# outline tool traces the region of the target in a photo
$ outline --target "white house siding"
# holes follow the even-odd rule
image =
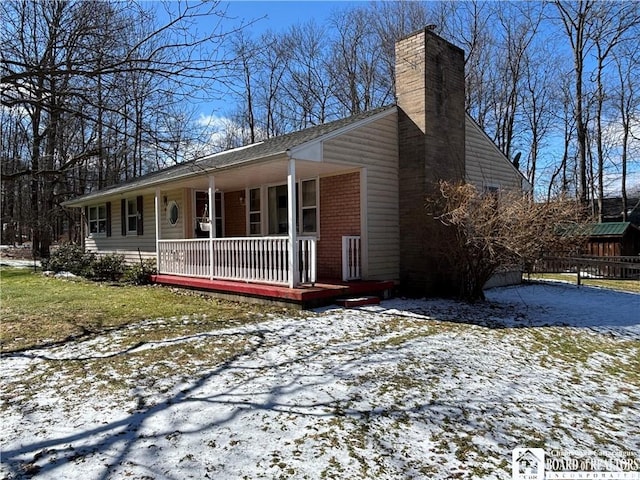
[[[155,220],[154,195],[143,195],[143,235],[130,234],[123,236],[121,230],[121,197],[105,200],[111,202],[111,225],[112,235],[109,237],[85,238],[85,246],[88,251],[104,253],[117,253],[125,255],[126,262],[132,262],[139,261],[139,257],[138,248],[143,258],[155,258]]]
[[[522,177],[519,173],[473,120],[467,116],[466,121],[466,181],[473,184],[480,189],[487,187],[498,187],[508,189],[522,189]]]
[[[397,129],[397,112],[393,110],[383,117],[366,125],[325,141],[323,147],[323,159],[328,162],[340,162],[359,163],[363,168],[362,172],[364,181],[361,188],[366,199],[363,203],[362,227],[361,237],[366,243],[363,256],[368,259],[368,264],[363,266],[363,277],[372,280],[395,280],[399,279],[398,162]]]
[[[191,224],[191,213],[187,207],[186,197],[189,190],[183,189],[173,189],[175,190],[162,191],[160,197],[160,221],[160,239],[167,240],[173,240],[185,238],[185,227],[186,223]],[[172,201],[176,202],[178,206],[179,212],[178,222],[174,226],[170,225],[167,216],[167,208]],[[146,224],[145,226],[145,234],[146,232]],[[165,198],[167,203],[165,204]]]

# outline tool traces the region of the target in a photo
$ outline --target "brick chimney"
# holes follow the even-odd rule
[[[436,190],[439,180],[465,181],[465,124],[464,51],[424,28],[396,42],[396,94],[398,107],[400,207],[400,272],[401,288],[407,295],[448,295],[455,292],[457,279],[454,268],[448,263],[447,246],[452,241],[451,234],[436,220],[429,217],[425,208],[425,197]]]

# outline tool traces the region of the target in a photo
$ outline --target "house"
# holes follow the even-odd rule
[[[602,199],[602,223],[615,222],[622,222],[627,221],[640,228],[640,197],[635,196],[627,198],[627,204],[626,219],[623,213],[623,199],[620,197],[611,197]],[[596,210],[595,199],[594,201],[594,211]]]
[[[526,180],[464,111],[464,51],[425,29],[400,40],[396,46],[396,82],[397,104],[184,163],[68,201],[65,206],[84,209],[86,249],[98,252],[121,252],[134,261],[140,255],[157,258],[159,282],[247,294],[292,299],[296,289],[308,291],[320,284],[346,287],[368,282],[398,285],[409,294],[436,293],[451,280],[440,248],[450,240],[424,212],[424,196],[442,179],[471,182],[482,188],[530,189]],[[259,289],[271,286],[271,294]]]

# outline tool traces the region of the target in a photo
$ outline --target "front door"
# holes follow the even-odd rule
[[[195,227],[195,236],[198,238],[205,238],[209,237],[209,232],[207,224],[211,225],[210,221],[211,217],[210,209],[208,203],[208,191],[195,191],[195,219],[194,223]],[[223,228],[224,224],[223,219],[223,197],[222,192],[215,192],[215,216],[216,238],[222,238],[224,234]]]

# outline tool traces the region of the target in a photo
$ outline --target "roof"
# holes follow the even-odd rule
[[[602,199],[602,207],[603,221],[608,222],[622,221],[623,216],[622,197],[607,197]],[[636,225],[640,225],[640,197],[635,196],[627,198],[627,220]],[[596,201],[594,200],[594,205]]]
[[[607,222],[605,223],[601,223],[593,224],[589,233],[590,236],[620,236],[624,234],[631,225],[631,222]]]
[[[287,134],[271,138],[260,142],[206,156],[157,171],[96,191],[84,195],[63,203],[67,206],[77,206],[88,200],[100,197],[106,194],[116,194],[163,183],[178,179],[195,176],[220,169],[228,168],[279,155],[283,155],[294,148],[316,140],[376,116],[393,110],[397,107],[393,105],[375,109],[352,116]]]
[[[321,141],[334,135],[338,135],[347,129],[356,127],[366,122],[396,110],[397,105],[389,105],[341,119],[261,141],[256,143],[210,155],[169,167],[111,186],[86,194],[62,203],[68,207],[78,207],[107,195],[116,195],[141,189],[161,185],[172,181],[181,180],[220,170],[248,164],[284,155],[292,150],[310,143]],[[499,150],[495,144],[467,113],[466,119],[471,119],[473,124],[481,131],[494,147],[496,152],[518,173],[525,183],[529,184],[524,176]]]

